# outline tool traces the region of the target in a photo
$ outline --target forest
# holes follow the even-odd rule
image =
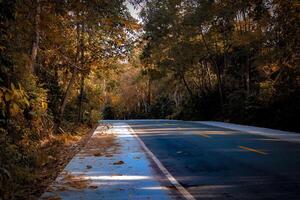
[[[54,177],[58,166],[63,166],[65,158],[57,158],[58,154],[84,138],[97,122],[102,119],[176,119],[232,122],[300,132],[299,116],[300,110],[300,67],[299,63],[300,5],[297,0],[134,0],[0,0],[0,199],[35,199]],[[132,17],[128,4],[139,11],[139,18]]]
[[[218,1],[202,0],[168,0],[164,1],[152,0],[146,2],[140,14],[143,24],[143,30],[139,45],[133,52],[126,72],[110,80],[111,86],[109,96],[110,101],[103,115],[110,118],[160,118],[198,120],[214,120],[234,122],[289,130],[300,131],[297,117],[300,107],[300,97],[299,34],[299,17],[299,2],[291,0],[257,0],[249,1],[241,0],[237,1],[227,0]]]

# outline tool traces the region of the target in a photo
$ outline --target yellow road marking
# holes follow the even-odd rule
[[[203,136],[204,137],[209,138],[211,137],[203,133],[199,133],[199,135]]]
[[[253,152],[263,155],[267,155],[268,153],[262,151],[247,147],[243,146],[239,146],[239,148]]]

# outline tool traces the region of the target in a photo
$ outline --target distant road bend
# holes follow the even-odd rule
[[[300,143],[294,143],[272,138],[214,126],[191,122],[171,120],[121,120],[128,124],[148,148],[175,179],[182,186],[192,195],[194,199],[211,199],[215,200],[242,199],[269,200],[273,199],[300,200]],[[119,121],[110,121],[114,123]]]

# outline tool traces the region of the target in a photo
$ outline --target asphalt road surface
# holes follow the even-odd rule
[[[205,199],[222,200],[233,199],[242,200],[246,199],[265,200],[273,199],[280,200],[300,200],[300,144],[296,143],[286,142],[261,136],[191,122],[177,121],[151,120],[131,120],[126,121],[150,150],[179,183],[191,194],[197,199]]]

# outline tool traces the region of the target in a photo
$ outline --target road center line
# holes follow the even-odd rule
[[[210,138],[210,136],[203,133],[197,133],[200,135],[207,138]]]
[[[135,132],[130,126],[131,125],[128,125],[128,129],[137,139],[140,143],[142,147],[149,156],[155,163],[162,172],[174,186],[183,196],[186,200],[196,200],[181,184],[177,181],[163,165],[159,160],[148,148]]]
[[[267,155],[268,153],[262,151],[247,147],[243,146],[239,146],[239,148],[249,151],[257,153],[263,155]]]

